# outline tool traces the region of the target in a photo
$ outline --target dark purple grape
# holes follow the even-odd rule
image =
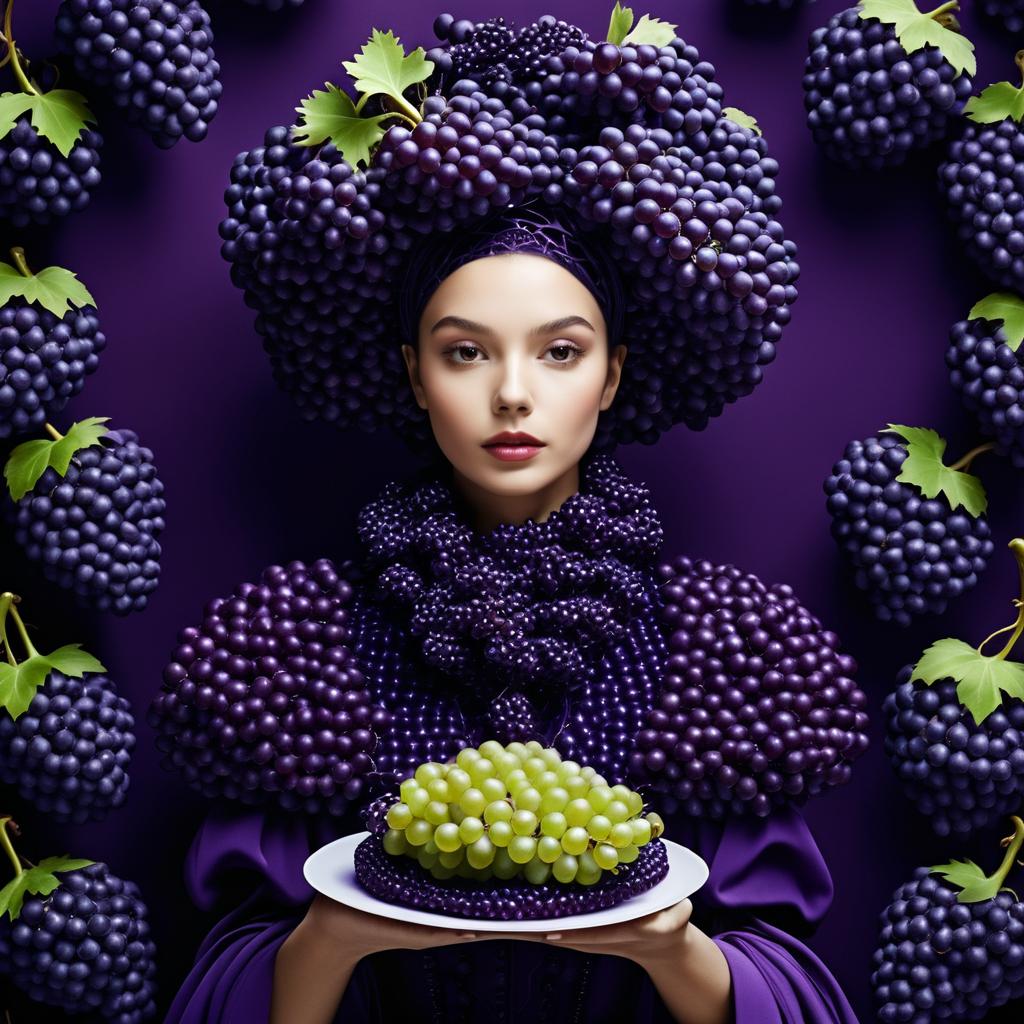
[[[164,767],[182,773],[189,785],[211,799],[227,798],[248,805],[276,804],[287,811],[341,815],[363,794],[379,735],[391,721],[388,712],[372,704],[369,691],[346,642],[352,589],[326,558],[307,565],[298,561],[265,569],[258,584],[242,583],[230,597],[209,601],[201,626],[182,629],[172,662],[165,668],[163,686],[148,711],[148,723],[156,729]]]
[[[0,216],[15,227],[48,224],[88,205],[92,192],[100,183],[100,150],[103,140],[99,132],[87,128],[81,132],[67,157],[63,157],[51,141],[37,134],[29,115],[25,114],[15,119],[14,127],[0,139]]]
[[[957,902],[957,890],[923,866],[915,869],[910,880],[896,890],[893,901],[881,915],[882,927],[879,943],[874,954],[871,981],[878,1007],[877,1019],[885,1024],[927,1024],[939,1020],[982,1020],[992,1009],[1024,995],[1024,905],[1009,892],[1001,890],[991,899],[967,903]]]
[[[895,27],[873,18],[861,19],[858,6],[836,13],[810,36],[803,80],[806,120],[814,138],[827,157],[850,168],[878,169],[903,163],[910,153],[945,137],[956,122],[972,90],[972,79],[965,73],[958,73],[936,46],[928,45],[909,54],[897,39]]]
[[[17,919],[0,918],[0,962],[9,979],[35,1001],[59,1007],[71,1014],[93,1011],[109,1024],[134,1024],[155,1016],[155,945],[150,936],[148,912],[137,885],[113,874],[103,862],[59,874],[60,885],[47,896],[27,895]]]
[[[1019,170],[1024,157],[1024,126],[1009,117],[998,122],[987,124],[966,122],[960,135],[950,143],[945,161],[938,168],[939,185],[947,204],[947,211],[963,251],[989,279],[1017,293],[1024,292],[1024,187]]]
[[[40,813],[57,822],[78,824],[105,818],[110,810],[122,805],[130,782],[126,770],[136,743],[130,705],[106,676],[91,672],[74,679],[53,668],[35,694],[27,711],[15,719],[0,707],[0,781],[16,789],[20,796]]]
[[[197,0],[62,0],[56,16],[56,36],[61,49],[72,58],[74,69],[83,79],[107,91],[115,106],[131,121],[140,124],[161,148],[171,148],[182,136],[191,141],[202,141],[216,112],[222,90],[209,15]]]
[[[886,697],[883,706],[886,724],[885,750],[906,794],[938,835],[966,835],[995,824],[1020,808],[1024,794],[1024,702],[1008,698],[978,726],[972,714],[963,708],[956,694],[956,680],[947,678],[930,685],[911,681],[912,664],[901,668],[895,690]]]
[[[544,735],[537,720],[534,707],[527,696],[519,691],[502,694],[493,701],[486,719],[485,730],[488,738],[495,739],[503,745],[516,741],[524,743],[531,740],[543,741]]]
[[[854,583],[868,594],[878,620],[907,626],[914,615],[943,613],[948,603],[975,585],[994,549],[987,517],[971,515],[962,507],[953,510],[944,494],[927,499],[916,485],[896,481],[908,453],[905,439],[889,433],[850,442],[824,483],[831,533],[854,570]]]
[[[455,77],[472,79],[484,85],[500,80],[510,81],[512,76],[507,63],[516,36],[513,30],[501,16],[475,24],[471,36],[451,47],[449,51]]]
[[[0,439],[42,428],[46,421],[65,407],[68,401],[82,390],[86,377],[97,369],[100,355],[106,346],[106,338],[100,327],[95,308],[91,305],[69,309],[61,318],[44,308],[16,296],[0,308]]]
[[[371,834],[356,847],[354,858],[356,878],[365,889],[377,898],[395,904],[452,916],[490,920],[530,920],[557,918],[609,908],[652,888],[668,873],[668,861],[664,844],[657,838],[640,847],[637,859],[631,863],[619,865],[617,876],[607,873],[593,885],[564,884],[554,881],[536,885],[521,877],[503,880],[493,878],[485,883],[471,878],[434,879],[414,858],[403,855],[394,856],[385,852],[378,837]]]
[[[1024,32],[1024,0],[980,0],[980,8],[983,15],[988,19],[999,23],[1007,32],[1017,34]]]
[[[3,503],[16,541],[48,580],[74,593],[81,605],[121,615],[143,610],[159,582],[161,547],[158,539],[163,530],[166,504],[151,450],[139,444],[137,433],[126,429],[108,431],[98,442],[75,453],[63,477],[52,467],[46,469],[32,489],[15,503],[5,489]]]
[[[662,694],[638,736],[628,765],[633,785],[650,785],[682,804],[688,814],[720,819],[733,812],[767,816],[775,806],[798,802],[850,779],[851,765],[868,747],[866,696],[855,684],[856,661],[839,650],[839,638],[801,605],[788,584],[767,585],[734,567],[680,556],[658,569],[664,606],[662,615],[670,633]],[[670,813],[677,809],[669,800],[664,805]]]
[[[946,358],[951,383],[967,409],[974,414],[982,432],[996,441],[996,453],[1009,457],[1015,467],[1024,469],[1024,348],[1010,348],[1002,324],[982,318],[959,321],[952,326]]]

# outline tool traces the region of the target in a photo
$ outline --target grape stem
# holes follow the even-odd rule
[[[1001,651],[993,657],[998,660],[1004,660],[1024,630],[1024,539],[1014,538],[1008,544],[1017,561],[1020,578],[1021,597],[1013,602],[1018,610],[1016,621],[1012,624],[1004,627],[989,635],[976,648],[979,654],[983,654],[983,648],[989,641],[999,634],[1010,630],[1014,631],[1010,639]]]
[[[995,446],[995,442],[989,442],[978,446],[970,451],[957,461],[948,467],[951,470],[962,470],[966,472],[974,458],[987,451],[992,450]]]
[[[1022,75],[1022,88],[1024,88],[1024,48],[1015,54],[1015,63]]]
[[[10,611],[13,617],[20,636],[24,646],[30,658],[39,656],[39,652],[34,647],[29,637],[22,619],[13,603],[10,607]]]
[[[10,250],[11,257],[16,267],[23,276],[28,277],[34,276],[27,264],[23,247],[17,246],[13,246]]]
[[[1013,834],[1002,839],[1000,845],[1008,848],[1001,864],[992,875],[988,876],[989,880],[997,879],[1000,887],[1014,864],[1017,854],[1024,843],[1024,823],[1019,816],[1014,815],[1010,817],[1014,827]]]
[[[15,598],[14,594],[10,592],[4,592],[0,597],[0,637],[9,665],[16,667],[18,663],[14,656],[10,646],[6,631],[6,622],[9,610]]]
[[[948,12],[953,12],[959,10],[959,0],[949,0],[949,2],[944,3],[939,7],[927,13],[926,16],[937,20]]]
[[[48,421],[45,425],[45,428],[55,441],[58,441],[62,439],[64,435],[60,434]]]
[[[20,877],[24,870],[12,845],[8,833],[7,828],[8,822],[11,822],[12,826],[17,827],[10,815],[0,818],[0,844],[3,848],[15,869],[15,878]]]
[[[4,20],[4,30],[3,37],[7,46],[12,68],[16,77],[24,92],[34,96],[39,94],[28,79],[18,58],[18,53],[12,33],[11,22],[13,0],[8,0]]]

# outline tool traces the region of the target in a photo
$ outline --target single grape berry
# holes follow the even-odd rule
[[[134,721],[128,701],[119,695],[109,678],[99,673],[87,673],[80,678],[70,677],[53,668],[35,694],[26,712],[15,719],[0,707],[0,781],[14,788],[36,811],[58,822],[77,824],[104,819],[110,810],[122,805],[130,782],[126,771],[135,746]]]
[[[78,869],[59,873],[59,885],[47,895],[26,895],[19,914],[13,921],[0,916],[0,961],[7,976],[33,1000],[61,1008],[70,1013],[93,1012],[112,1024],[135,1024],[155,1016],[155,945],[150,936],[148,912],[137,885],[112,873],[106,864],[96,861]]]
[[[952,18],[947,4],[912,21],[913,43],[902,44],[896,25],[888,22],[889,10],[883,2],[868,2],[837,13],[810,35],[803,79],[804,103],[812,136],[827,157],[848,167],[878,169],[903,163],[910,153],[948,135],[972,91],[973,60],[966,64],[948,44],[963,40],[954,32],[939,27]],[[931,34],[944,40],[938,45],[920,43],[920,23],[935,16]]]
[[[952,508],[946,493],[927,498],[917,484],[899,481],[912,450],[917,461],[916,444],[889,432],[850,442],[824,483],[832,535],[852,567],[855,586],[867,592],[878,620],[907,626],[914,615],[943,613],[948,603],[974,586],[992,554],[993,546],[988,519],[963,507]],[[933,437],[931,456],[939,459],[946,444],[933,431],[921,431]]]
[[[664,603],[662,614],[671,636],[662,693],[636,740],[630,759],[630,777],[636,785],[649,784],[680,802],[689,814],[721,818],[732,812],[768,815],[775,806],[798,802],[849,779],[852,763],[868,748],[866,698],[853,679],[857,666],[852,656],[839,653],[839,638],[801,605],[788,584],[765,585],[757,577],[733,567],[680,556],[658,569]]]
[[[389,723],[389,713],[375,705],[346,642],[352,587],[326,558],[307,565],[299,561],[264,569],[259,583],[241,583],[230,597],[209,601],[201,625],[182,630],[171,663],[165,668],[163,686],[148,711],[148,723],[158,731],[157,746],[164,752],[163,767],[182,773],[188,784],[209,798],[236,800],[246,805],[275,804],[286,810],[341,815],[362,795],[379,737]]]
[[[161,549],[158,538],[164,528],[164,487],[157,474],[152,451],[140,444],[136,432],[127,429],[104,432],[99,440],[74,452],[63,476],[50,464],[17,501],[6,495],[4,502],[15,540],[48,580],[73,592],[82,605],[123,615],[144,609],[159,581]]]
[[[71,57],[76,71],[82,78],[107,91],[114,104],[132,121],[139,123],[162,149],[171,147],[182,137],[195,142],[205,138],[222,90],[209,15],[197,0],[62,0],[56,19],[57,43]]]
[[[0,138],[0,217],[15,227],[48,224],[86,206],[100,182],[100,151],[103,141],[99,132],[93,129],[83,129],[65,158],[51,141],[37,132],[28,113],[16,118],[12,129]]]

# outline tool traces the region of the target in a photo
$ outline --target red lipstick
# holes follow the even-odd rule
[[[483,447],[493,456],[503,461],[523,461],[534,457],[545,444],[528,433],[505,431],[495,435],[483,443]]]

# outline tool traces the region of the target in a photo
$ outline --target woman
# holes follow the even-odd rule
[[[635,784],[628,767],[632,742],[657,700],[667,651],[653,566],[663,536],[644,487],[628,480],[609,455],[592,451],[599,418],[613,405],[629,353],[615,341],[611,262],[572,231],[535,210],[496,214],[472,230],[424,244],[406,273],[401,319],[410,329],[402,353],[415,402],[426,412],[440,455],[422,483],[390,487],[359,515],[364,557],[344,570],[355,587],[348,642],[377,702],[393,713],[391,727],[374,754],[381,789],[391,790],[423,760],[446,760],[468,742],[536,738],[615,780]],[[171,1009],[168,1022],[306,1024],[396,1020],[677,1021],[686,1024],[856,1021],[852,1009],[826,967],[795,936],[811,932],[832,901],[832,880],[798,809],[781,804],[766,816],[688,814],[685,805],[651,792],[646,798],[666,819],[666,837],[696,850],[710,865],[710,879],[691,899],[623,925],[527,935],[432,928],[356,911],[312,892],[300,875],[304,859],[323,842],[362,828],[356,817],[310,821],[285,812],[218,808],[205,823],[189,856],[188,881],[195,902],[209,908],[228,885],[245,879],[252,893],[209,934]],[[545,599],[552,586],[561,599],[583,598],[576,611],[613,609],[602,630],[621,636],[615,644],[573,630],[578,615],[504,637],[507,649],[442,624],[466,615],[479,628],[499,595],[510,622],[527,607],[542,617],[555,603]],[[477,604],[456,598],[439,552],[460,552],[462,568],[479,571]],[[568,584],[545,585],[561,566],[577,573]],[[420,590],[413,599],[401,595],[414,570]],[[586,684],[558,670],[567,663],[582,669]]]

